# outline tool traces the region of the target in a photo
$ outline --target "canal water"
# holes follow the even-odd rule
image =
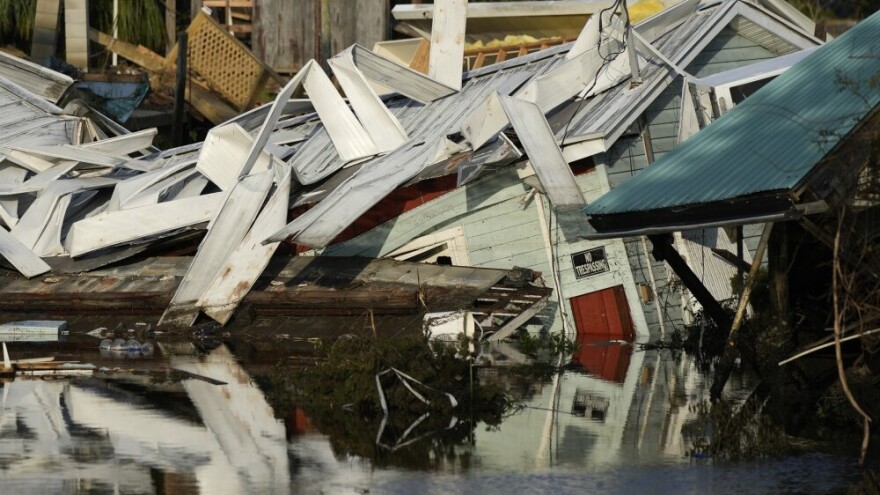
[[[47,354],[90,361],[102,368],[94,375],[57,379],[8,379],[0,384],[0,493],[5,494],[366,494],[405,494],[758,493],[842,493],[862,476],[855,456],[816,453],[744,462],[717,462],[692,450],[705,430],[698,427],[709,384],[692,358],[665,350],[638,350],[637,346],[595,343],[583,347],[567,370],[526,379],[515,370],[524,359],[513,346],[495,350],[495,365],[480,372],[479,380],[497,382],[521,404],[497,425],[471,424],[464,435],[457,425],[468,416],[468,404],[460,404],[447,429],[427,430],[416,417],[410,430],[380,433],[373,423],[350,421],[350,431],[321,432],[304,410],[292,405],[279,415],[266,397],[277,353],[255,351],[253,347],[228,344],[199,349],[188,341],[158,345],[151,355],[99,352],[97,339],[83,336],[66,342],[8,343],[13,359]],[[737,373],[724,393],[732,402],[743,401],[754,385],[748,374]],[[354,452],[347,437],[379,438],[381,445]],[[440,439],[454,430],[454,441]]]

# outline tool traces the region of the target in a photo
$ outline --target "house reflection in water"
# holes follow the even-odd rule
[[[474,452],[481,464],[505,468],[566,466],[599,469],[623,465],[683,462],[691,442],[682,435],[686,423],[697,419],[693,406],[705,399],[708,387],[691,358],[685,355],[673,356],[670,351],[633,349],[633,344],[609,342],[606,337],[579,335],[581,346],[573,360],[582,366],[583,372],[567,370],[526,398],[526,409],[509,418],[494,431],[477,431]],[[736,389],[741,382],[735,379],[729,386]]]

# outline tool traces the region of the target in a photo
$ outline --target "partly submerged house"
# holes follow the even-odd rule
[[[850,218],[862,218],[856,223],[859,242],[839,242],[844,248],[873,243],[877,223],[872,221],[876,200],[876,142],[880,96],[877,90],[880,14],[875,14],[828,44],[811,52],[793,67],[769,83],[724,116],[628,182],[600,197],[585,209],[595,230],[589,237],[604,238],[650,235],[653,243],[662,245],[665,234],[684,229],[702,229],[763,223],[767,238],[779,236],[770,244],[771,271],[781,275],[774,284],[774,300],[781,318],[789,318],[787,306],[801,298],[811,318],[801,318],[809,325],[824,328],[832,305],[815,301],[827,301],[830,281],[830,260],[839,218],[823,216],[830,208],[835,214],[846,209]],[[810,249],[799,249],[793,240],[794,224],[827,253],[819,256]],[[877,260],[867,251],[858,257],[858,271],[876,276]],[[823,283],[811,294],[810,283],[816,272],[828,272]],[[799,298],[788,293],[789,284],[801,294]]]
[[[296,243],[298,251],[321,256],[372,256],[483,267],[522,267],[541,272],[556,297],[538,326],[627,339],[680,321],[683,293],[660,265],[650,261],[644,239],[588,241],[580,208],[623,182],[724,111],[716,103],[727,94],[748,94],[762,79],[778,74],[796,53],[821,44],[806,30],[811,25],[778,0],[683,1],[630,28],[625,18],[607,11],[590,18],[577,41],[460,75],[464,21],[459,0],[445,0],[458,8],[437,10],[447,16],[434,40],[427,77],[354,45],[328,62],[349,101],[345,101],[317,63],[308,63],[282,91],[275,103],[252,111],[213,129],[204,143],[140,157],[133,154],[149,146],[140,135],[123,136],[111,142],[80,143],[66,135],[50,144],[10,146],[5,167],[18,173],[25,168],[24,182],[6,192],[24,212],[0,245],[4,256],[14,255],[31,264],[31,275],[53,268],[39,262],[51,257],[85,270],[118,260],[190,231],[208,230],[162,321],[189,325],[201,311],[225,323],[261,274],[281,241]],[[731,250],[731,244],[717,232],[680,238],[694,268],[713,280],[720,299],[730,292],[725,279],[736,270],[709,249]],[[723,85],[708,78],[755,63],[744,78],[727,72]],[[379,99],[372,88],[374,82],[396,92]],[[41,191],[38,201],[26,204],[35,191]]]
[[[681,323],[683,308],[691,304],[663,265],[651,260],[645,239],[637,236],[624,240],[586,240],[583,218],[577,208],[561,207],[557,200],[565,191],[542,174],[541,149],[532,149],[515,122],[512,130],[476,151],[474,158],[506,146],[506,140],[521,141],[531,161],[516,160],[516,155],[495,163],[482,168],[466,161],[429,168],[383,197],[379,194],[365,198],[334,179],[317,188],[326,204],[318,203],[321,219],[311,226],[295,219],[294,241],[310,244],[322,255],[392,256],[401,259],[435,261],[443,255],[454,264],[481,266],[524,266],[544,273],[547,283],[556,288],[557,302],[547,312],[549,326],[605,335],[611,338],[629,338]],[[722,89],[739,88],[748,94],[761,79],[771,78],[793,62],[798,53],[821,44],[799,26],[760,5],[738,0],[701,5],[688,1],[634,27],[645,43],[639,44],[639,83],[630,78],[628,63],[608,68],[599,79],[604,91],[581,98],[566,98],[546,115],[553,134],[574,174],[575,194],[587,204],[622,183],[721,113],[699,103],[717,101],[714,83],[707,77],[745,69],[746,76],[733,77]],[[501,94],[523,95],[534,80],[552,91],[554,74],[563,73],[572,44],[468,73],[461,93],[447,99],[469,106],[458,111],[465,114],[479,100],[487,85]],[[730,298],[730,279],[737,267],[711,250],[736,250],[723,231],[714,230],[681,235],[679,246],[719,299]],[[388,101],[406,127],[411,104]],[[432,127],[451,134],[459,129],[435,117]],[[350,207],[366,199],[377,204],[363,213]],[[429,105],[416,113],[421,119],[432,113]],[[771,60],[780,68],[775,73],[763,67]],[[317,239],[312,232],[336,226]],[[481,128],[492,129],[487,116]],[[385,167],[380,160],[371,166]]]

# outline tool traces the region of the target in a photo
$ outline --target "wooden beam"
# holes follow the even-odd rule
[[[468,3],[467,0],[435,0],[433,7],[433,20],[428,74],[431,78],[457,90],[462,88],[462,64]]]
[[[731,326],[731,319],[721,305],[712,295],[699,278],[691,269],[673,246],[673,239],[671,234],[661,234],[648,236],[653,245],[652,254],[657,261],[665,261],[673,270],[685,286],[703,307],[706,313],[718,327],[727,331]]]
[[[428,73],[429,62],[430,58],[430,43],[428,40],[422,39],[410,64],[410,68],[421,73],[426,74]]]
[[[89,32],[89,39],[105,47],[109,50],[150,71],[155,72],[164,72],[166,60],[161,56],[141,45],[136,45],[117,39],[112,38],[112,36],[90,27]]]

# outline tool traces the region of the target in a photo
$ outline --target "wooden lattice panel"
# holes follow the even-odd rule
[[[247,48],[232,36],[225,32],[221,26],[201,12],[188,28],[189,68],[206,80],[209,86],[240,109],[247,109],[259,86],[262,85],[265,68],[250,52]]]

